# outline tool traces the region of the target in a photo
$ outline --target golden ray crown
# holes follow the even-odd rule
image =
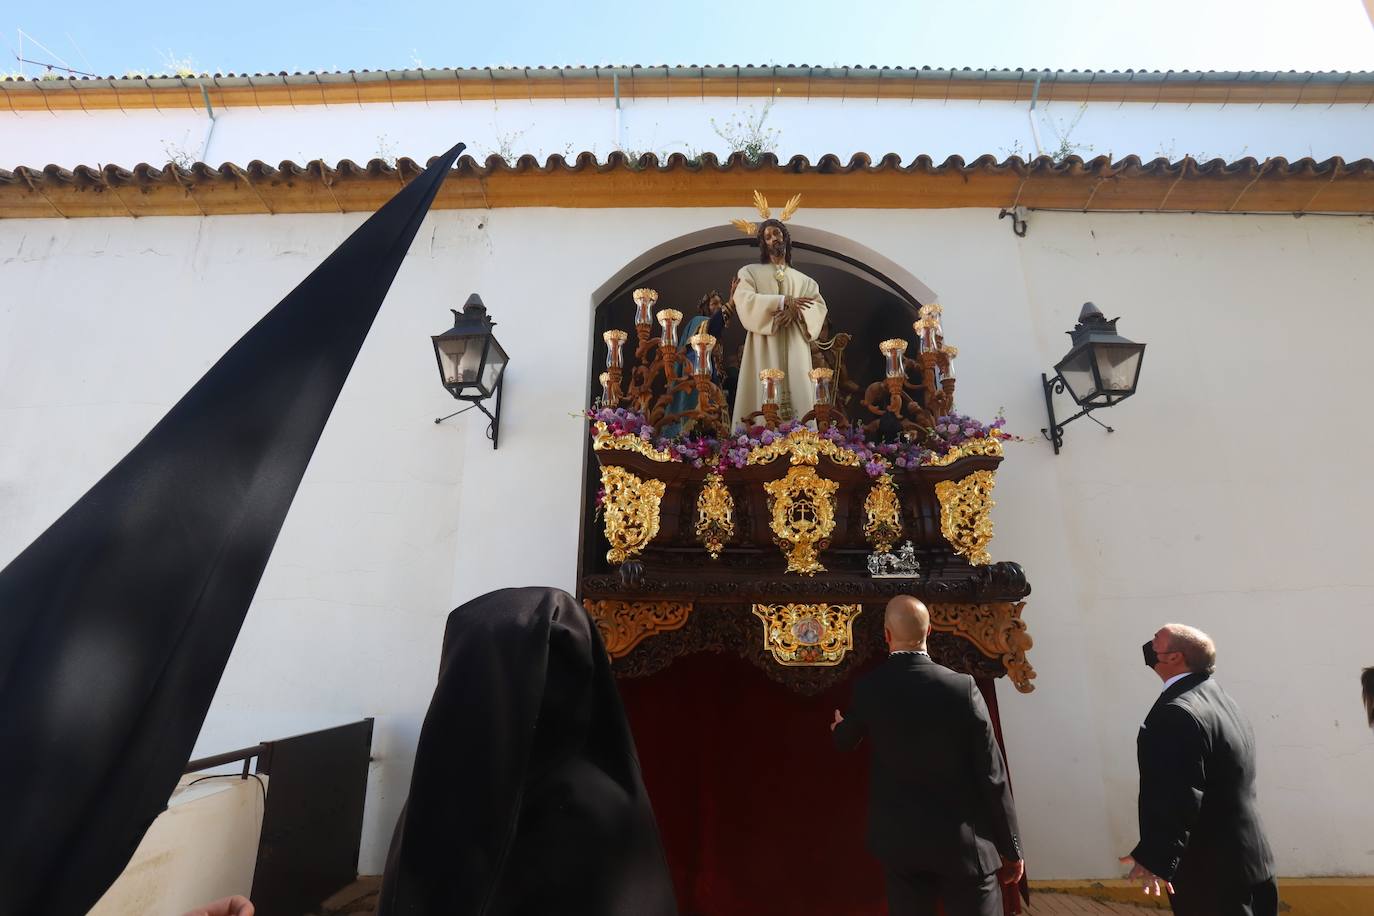
[[[771,218],[771,209],[765,196],[755,189],[753,199],[754,206],[762,219],[766,220]],[[779,215],[780,221],[787,222],[799,208],[801,201],[801,194],[795,194],[785,205]],[[730,221],[732,225],[745,235],[754,236],[757,231],[757,224],[743,219],[735,218]]]

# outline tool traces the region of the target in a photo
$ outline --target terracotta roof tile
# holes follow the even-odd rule
[[[537,206],[598,207],[737,207],[755,187],[771,197],[804,193],[808,208],[871,208],[1012,207],[1090,211],[1374,213],[1374,160],[1247,158],[1234,161],[1127,157],[1004,159],[985,154],[969,162],[955,155],[938,163],[924,155],[905,163],[892,152],[875,161],[861,153],[845,161],[830,153],[813,162],[800,155],[783,161],[768,153],[751,163],[740,152],[722,160],[709,153],[692,160],[677,152],[662,160],[650,153],[633,160],[618,151],[601,160],[586,151],[569,160],[555,154],[543,162],[528,154],[511,163],[493,155],[482,162],[463,156],[435,202],[436,209]],[[362,165],[346,159],[331,167],[319,159],[302,165],[294,162],[177,166],[91,166],[0,169],[0,217],[66,217],[371,211],[423,169],[407,157],[393,165],[376,158]]]

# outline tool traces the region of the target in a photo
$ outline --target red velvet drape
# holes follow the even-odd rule
[[[829,728],[834,709],[847,706],[852,684],[848,681],[818,696],[802,697],[777,684],[744,660],[717,652],[684,656],[656,675],[619,681],[677,891],[682,916],[883,916],[886,912],[882,870],[865,848],[867,757],[864,747],[846,755],[833,750]],[[996,724],[1000,725],[992,681],[979,681]]]

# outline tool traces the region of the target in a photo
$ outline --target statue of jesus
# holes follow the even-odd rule
[[[786,373],[779,398],[779,414],[782,420],[800,418],[814,407],[812,388],[807,373],[812,367],[810,343],[819,333],[828,311],[816,281],[791,266],[792,249],[789,231],[779,219],[765,219],[757,228],[760,253],[759,263],[741,267],[731,296],[734,310],[747,333],[740,368],[740,378],[734,406],[732,426],[738,426],[745,417],[761,409],[762,399],[759,372],[772,367]]]

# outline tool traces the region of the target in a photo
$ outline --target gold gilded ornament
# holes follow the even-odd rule
[[[714,559],[718,558],[726,543],[734,534],[734,500],[720,474],[712,472],[708,474],[697,501],[697,516],[694,529],[698,539]]]
[[[819,477],[810,465],[791,468],[786,477],[764,484],[770,503],[770,527],[788,562],[787,572],[811,575],[826,569],[818,560],[819,551],[825,547],[835,525],[834,495],[839,486],[837,482]]]
[[[793,604],[777,605],[754,604],[751,611],[762,621],[764,646],[778,664],[786,666],[837,666],[853,646],[852,621],[862,612],[862,605]]]
[[[864,533],[868,542],[878,553],[887,554],[901,535],[901,524],[900,505],[891,474],[882,474],[875,482],[865,499],[865,518]]]
[[[993,536],[993,526],[989,512],[996,505],[990,495],[996,481],[993,472],[979,469],[958,481],[940,481],[934,487],[941,506],[941,532],[957,553],[964,555],[972,565],[986,565],[992,561],[986,548]]]
[[[629,602],[614,600],[598,600],[584,599],[584,606],[597,625],[609,656],[613,659],[623,657],[645,639],[655,634],[680,629],[687,621],[694,607],[690,602],[659,601],[653,602]]]
[[[1020,692],[1029,693],[1035,689],[1031,682],[1037,675],[1025,655],[1034,644],[1021,617],[1025,602],[995,602],[982,604],[933,604],[929,605],[932,629],[955,634],[967,639],[988,657],[999,659],[1007,670],[1008,677]]]
[[[622,467],[611,466],[602,468],[601,479],[605,493],[603,505],[604,530],[611,547],[607,554],[608,561],[618,566],[640,552],[658,534],[660,525],[659,514],[660,504],[666,490],[665,482],[658,480],[644,480]]]
[[[1004,451],[1001,439],[991,436],[971,439],[967,440],[949,451],[945,455],[935,458],[930,462],[930,466],[944,466],[962,458],[975,456],[988,457],[1003,457]]]
[[[594,451],[611,450],[630,451],[657,462],[669,462],[673,458],[669,451],[657,448],[638,436],[627,435],[615,436],[610,433],[605,422],[595,423],[596,434],[593,440]]]
[[[801,201],[801,194],[797,194],[790,198],[783,208],[779,216],[780,221],[788,222],[799,208]]]
[[[753,193],[753,201],[756,209],[761,218],[765,220],[771,218],[771,210],[764,195],[756,189]]]
[[[771,219],[771,209],[765,196],[756,189],[753,193],[753,204],[760,217],[764,220]],[[779,220],[785,222],[791,219],[800,207],[802,195],[796,194],[786,202],[779,216]],[[756,235],[757,225],[750,221],[739,218],[733,218],[729,221],[735,228],[745,235],[752,236]]]
[[[789,455],[792,465],[816,465],[819,457],[823,455],[838,465],[856,467],[862,463],[857,455],[824,438],[808,427],[801,427],[783,437],[776,439],[768,445],[752,450],[749,454],[747,461],[749,465],[768,464],[784,455]]]

